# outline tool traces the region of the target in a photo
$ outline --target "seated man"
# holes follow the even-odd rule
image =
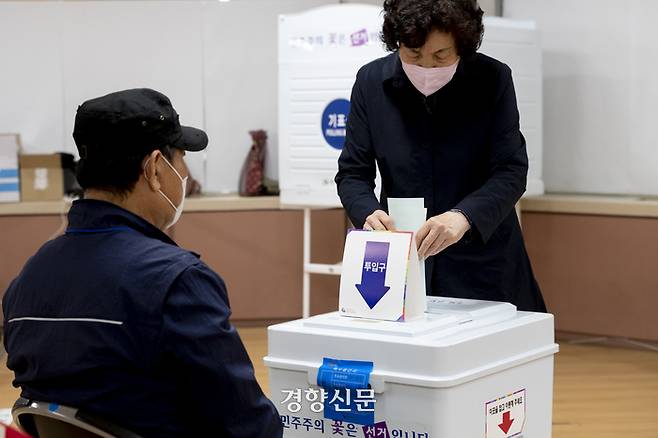
[[[3,304],[8,367],[15,372],[14,385],[21,387],[25,398],[72,406],[96,415],[145,437],[202,436],[233,437],[282,437],[282,427],[276,408],[263,394],[254,376],[253,366],[235,329],[229,323],[230,310],[226,288],[222,279],[191,252],[181,249],[163,232],[177,221],[182,211],[187,177],[183,160],[186,151],[203,151],[208,141],[204,131],[180,126],[177,114],[166,96],[145,88],[118,92],[86,102],[78,108],[73,136],[81,156],[77,177],[85,192],[84,200],[76,201],[70,209],[66,234],[45,244],[27,263],[6,293]]]

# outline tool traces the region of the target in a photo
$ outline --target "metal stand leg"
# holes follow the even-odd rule
[[[325,264],[311,263],[311,208],[304,208],[303,231],[303,279],[302,302],[303,308],[302,315],[304,319],[310,317],[310,286],[311,274],[328,275],[341,275],[342,269],[342,263],[332,264]]]
[[[310,315],[310,274],[307,268],[310,263],[311,257],[310,251],[311,245],[310,246],[311,236],[311,210],[305,207],[304,211],[303,234],[303,298],[303,318],[308,318]]]

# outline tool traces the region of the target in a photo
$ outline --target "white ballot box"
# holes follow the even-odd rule
[[[508,303],[434,297],[428,297],[427,311],[422,318],[407,322],[386,321],[344,317],[335,312],[271,326],[268,330],[268,355],[264,358],[269,371],[270,395],[282,418],[285,437],[479,438],[505,437],[550,438],[552,417],[553,357],[559,347],[554,341],[553,315],[518,311]]]

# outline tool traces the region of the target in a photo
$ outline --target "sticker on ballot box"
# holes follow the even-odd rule
[[[338,360],[324,357],[323,362],[318,371],[317,383],[326,393],[324,404],[324,418],[363,425],[370,425],[374,423],[375,403],[376,403],[374,390],[370,388],[369,381],[373,366],[372,362],[345,360]]]
[[[485,426],[485,438],[505,438],[520,437],[524,429],[526,410],[526,390],[522,389],[513,393],[502,396],[485,404],[485,415],[486,419]]]

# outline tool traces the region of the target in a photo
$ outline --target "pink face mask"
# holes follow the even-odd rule
[[[403,70],[416,89],[424,95],[428,96],[436,92],[446,85],[453,77],[456,71],[459,61],[456,62],[452,65],[446,67],[426,68],[411,64],[406,63],[401,59]]]

